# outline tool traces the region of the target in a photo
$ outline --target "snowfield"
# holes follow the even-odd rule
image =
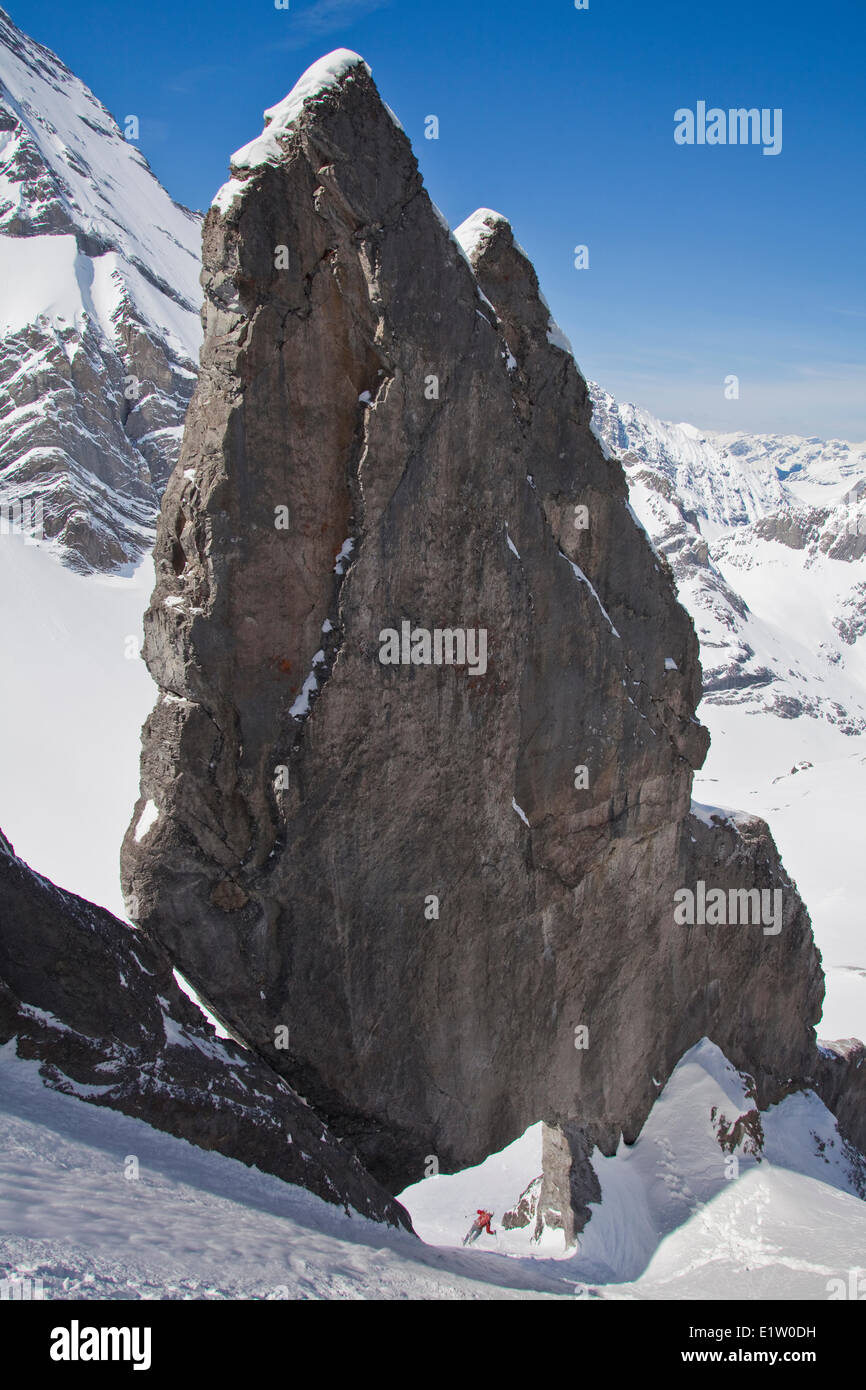
[[[17,1059],[9,1043],[0,1050],[0,1230],[0,1277],[41,1279],[45,1298],[386,1299],[423,1298],[529,1298],[571,1295],[571,1287],[532,1262],[525,1266],[501,1257],[436,1251],[403,1232],[339,1211],[307,1191],[152,1129],[145,1123],[44,1088],[36,1064]],[[139,1161],[139,1180],[125,1179],[126,1160],[134,1155]]]
[[[81,576],[57,563],[49,543],[30,545],[19,535],[0,535],[0,643],[6,655],[0,675],[0,723],[15,736],[6,738],[0,786],[0,825],[21,857],[54,882],[126,918],[119,883],[119,845],[138,795],[140,730],[156,699],[156,689],[139,655],[143,616],[153,585],[153,563],[148,557],[133,576]]]
[[[402,1195],[422,1240],[338,1210],[313,1195],[218,1154],[208,1153],[121,1114],[45,1088],[34,1063],[16,1058],[13,1042],[0,1049],[0,1278],[40,1280],[45,1299],[662,1299],[829,1299],[834,1278],[847,1282],[866,1248],[866,1206],[854,1193],[864,1176],[840,1142],[832,1117],[812,1094],[791,1096],[764,1116],[764,1156],[739,1153],[740,1175],[731,1179],[714,1130],[713,1107],[730,1122],[751,1107],[745,1085],[713,1045],[705,1041],[685,1056],[661,1095],[639,1140],[610,1159],[595,1158],[606,1205],[595,1209],[576,1253],[565,1251],[562,1234],[548,1231],[536,1247],[526,1231],[502,1232],[500,1219],[541,1166],[539,1126],[473,1171],[426,1179]],[[494,1207],[495,1237],[484,1236],[468,1251],[459,1247],[478,1206]],[[127,1179],[133,1157],[138,1160],[138,1179]]]

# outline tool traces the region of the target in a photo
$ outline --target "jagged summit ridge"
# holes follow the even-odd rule
[[[277,163],[283,154],[277,138],[288,131],[301,114],[306,103],[321,95],[326,89],[336,87],[341,78],[360,65],[371,76],[370,68],[356,52],[341,48],[323,57],[308,68],[285,99],[264,111],[265,132],[236,152],[231,159],[232,169],[249,169],[264,162]]]
[[[497,227],[502,225],[510,229],[511,225],[509,219],[499,212],[486,208],[479,208],[454,229],[454,236],[468,257],[493,235]]]

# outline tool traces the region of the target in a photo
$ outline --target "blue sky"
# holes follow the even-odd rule
[[[139,115],[141,148],[172,195],[191,206],[205,208],[225,177],[229,154],[261,130],[263,109],[281,98],[309,63],[336,46],[351,47],[368,59],[381,92],[412,140],[428,189],[453,226],[480,205],[508,215],[586,374],[666,419],[687,419],[703,427],[866,439],[866,276],[864,272],[866,89],[866,7],[863,0],[718,0],[591,0],[584,11],[563,0],[292,0],[287,11],[268,0],[151,0],[143,5],[94,0],[47,6],[44,0],[5,0],[14,20],[71,66],[118,118]],[[783,151],[767,157],[759,146],[680,146],[674,143],[674,111],[704,100],[708,106],[783,109]],[[439,116],[439,140],[424,139],[424,118]],[[589,246],[589,269],[574,269],[574,247]],[[739,400],[725,399],[725,377],[739,377]]]

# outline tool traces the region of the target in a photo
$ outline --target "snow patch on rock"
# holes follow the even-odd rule
[[[141,813],[135,829],[135,842],[141,842],[158,819],[159,815],[158,807],[152,799],[148,799]]]
[[[261,134],[234,153],[230,162],[233,170],[252,170],[265,164],[279,162],[283,153],[278,137],[288,131],[302,113],[306,103],[337,84],[353,67],[362,66],[370,75],[370,69],[361,56],[351,50],[340,48],[326,55],[308,68],[285,98],[264,112],[265,128]]]

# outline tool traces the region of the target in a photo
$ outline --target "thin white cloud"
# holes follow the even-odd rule
[[[304,47],[340,29],[349,27],[373,12],[387,7],[392,0],[315,0],[315,3],[299,6],[292,0],[291,7],[288,11],[275,11],[277,18],[286,25],[286,31],[278,40],[275,47],[290,50]]]

